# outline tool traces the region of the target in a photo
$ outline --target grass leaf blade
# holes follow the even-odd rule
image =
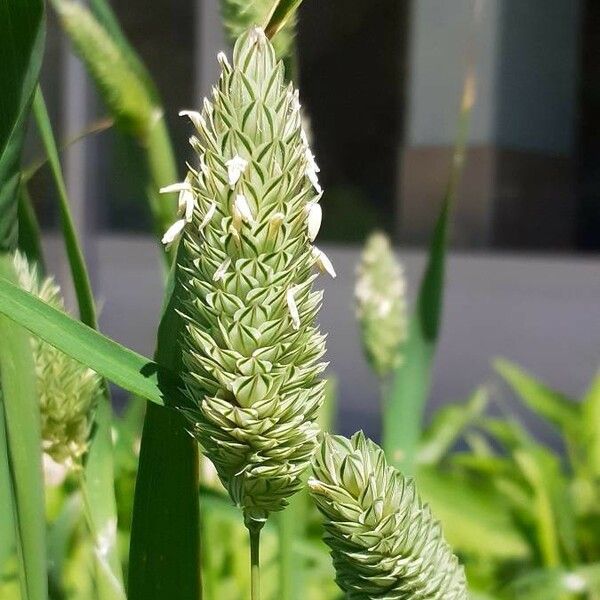
[[[54,309],[4,278],[0,277],[0,313],[22,326],[71,357],[94,370],[104,377],[128,391],[154,403],[161,405],[165,403],[164,396],[168,395],[173,400],[179,396],[178,388],[179,384],[177,377],[165,368],[125,347],[58,310]]]
[[[202,598],[199,509],[199,464],[197,443],[187,432],[187,424],[182,414],[149,404],[145,418],[141,444],[139,466],[136,482],[129,564],[129,583],[128,596],[130,600],[161,600],[166,597],[176,600],[197,600]],[[184,323],[175,309],[178,284],[174,265],[167,286],[167,299],[159,329],[156,359],[176,373],[181,367],[181,353],[178,334]]]
[[[421,432],[423,413],[430,387],[430,379],[442,316],[446,259],[450,214],[464,162],[469,119],[474,101],[474,74],[469,71],[465,80],[457,136],[447,189],[441,207],[430,246],[428,259],[418,296],[414,313],[410,320],[407,341],[404,348],[404,361],[395,373],[391,394],[386,404],[383,425],[383,445],[390,463],[407,475],[413,475],[416,455]]]
[[[26,330],[3,315],[0,319],[0,367],[3,409],[7,435],[9,461],[14,501],[14,511],[19,543],[20,574],[22,595],[25,600],[45,600],[48,596],[46,565],[46,535],[42,465],[41,421],[39,403],[35,387],[35,370],[29,334]],[[12,254],[6,253],[0,255],[0,277],[16,280]]]

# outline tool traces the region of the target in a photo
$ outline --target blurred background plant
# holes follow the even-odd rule
[[[600,379],[596,377],[583,399],[568,398],[504,359],[494,364],[499,377],[531,411],[560,434],[560,444],[550,446],[537,438],[488,381],[466,400],[437,409],[426,426],[424,417],[442,317],[447,242],[464,162],[468,120],[475,100],[476,74],[469,56],[453,159],[419,291],[409,316],[391,243],[381,235],[376,239],[383,256],[361,264],[362,290],[368,269],[382,269],[380,294],[391,293],[389,306],[367,318],[365,306],[359,314],[362,342],[372,369],[387,380],[382,408],[382,443],[389,462],[415,478],[423,496],[442,523],[448,540],[464,563],[473,599],[571,600],[600,598],[600,429]],[[44,461],[44,482],[41,477],[41,430],[16,443],[15,433],[40,415],[27,384],[16,390],[4,375],[0,419],[0,507],[14,506],[0,515],[0,598],[106,599],[123,597],[123,574],[128,572],[135,484],[139,469],[145,402],[132,395],[121,414],[112,414],[104,384],[90,433],[83,480]],[[12,90],[0,122],[0,205],[4,279],[16,280],[11,258],[17,244],[45,277],[45,260],[31,196],[40,191],[32,177],[50,168],[81,321],[95,328],[96,310],[58,155],[76,141],[56,143],[40,87],[35,87],[43,50],[43,4],[26,0],[14,19],[17,45],[1,55],[13,55],[14,65],[2,70],[3,89]],[[149,222],[158,238],[173,221],[176,201],[158,196],[158,189],[179,180],[170,128],[156,84],[106,1],[51,0],[62,31],[85,66],[109,118],[85,127],[85,136],[114,125],[121,137],[122,153],[137,166],[129,182],[135,196],[145,198],[147,208],[137,210],[135,218]],[[263,532],[263,599],[338,600],[341,596],[321,533],[321,517],[304,491]],[[244,525],[206,459],[199,459],[202,586],[204,599],[240,600],[247,597],[249,550]],[[275,28],[274,45],[289,74],[301,82],[295,37],[297,2],[282,3],[283,13],[274,12],[272,2],[221,0],[221,12],[225,33],[232,43],[252,22]],[[326,198],[324,232],[333,240],[356,241],[384,223],[381,207],[373,206],[360,188],[337,185]],[[22,332],[0,317],[1,344],[0,361],[4,373],[14,360],[20,380],[35,382]],[[29,167],[19,165],[28,110],[31,103],[46,157]],[[336,408],[345,400],[337,398],[334,375],[330,376],[321,429],[336,432]],[[163,497],[157,488],[156,502],[175,503],[180,500],[178,488]],[[185,461],[196,456],[181,448],[168,459]],[[45,505],[46,527],[34,516],[42,501]],[[164,532],[172,525],[165,517],[155,528]],[[37,575],[25,583],[18,575],[25,570]],[[173,547],[173,562],[188,551]],[[6,5],[1,5],[0,22],[8,22]],[[4,35],[4,50],[13,42]],[[14,550],[21,543],[22,556]]]

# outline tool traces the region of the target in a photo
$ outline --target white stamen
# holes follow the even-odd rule
[[[184,190],[180,192],[179,201],[179,210],[184,212],[186,222],[191,222],[195,205],[196,203],[195,198],[192,192],[188,190]]]
[[[201,223],[200,222],[199,230],[203,230],[208,224],[210,222],[216,211],[216,203],[213,202],[209,207]]]
[[[300,135],[301,141],[302,142],[304,146],[308,148],[309,146],[308,138],[305,130],[302,127]]]
[[[322,209],[319,203],[315,202],[310,202],[306,205],[308,237],[311,242],[315,240],[321,227],[322,217]]]
[[[312,251],[313,255],[316,260],[316,264],[320,271],[328,273],[332,278],[336,278],[336,274],[335,270],[331,261],[325,253],[315,246]]]
[[[162,194],[169,193],[187,191],[191,191],[192,189],[190,182],[186,181],[176,183],[160,188],[159,192]]]
[[[213,281],[218,281],[222,279],[225,275],[231,263],[231,259],[227,258],[217,269],[213,277]]]
[[[295,330],[298,330],[300,326],[300,318],[297,306],[295,299],[295,294],[297,290],[297,286],[293,286],[287,291],[286,296],[286,300],[288,308],[292,322],[292,325]]]
[[[168,245],[172,244],[182,231],[186,223],[186,219],[179,219],[172,225],[168,229],[163,236],[162,241],[163,244]]]
[[[227,167],[228,171],[228,179],[229,185],[233,188],[238,181],[248,165],[248,161],[237,155],[225,163]]]
[[[204,122],[204,118],[202,116],[200,112],[191,110],[181,110],[178,114],[183,117],[188,117],[194,126],[199,129]]]
[[[237,210],[241,219],[247,223],[252,224],[254,223],[254,218],[252,214],[251,210],[246,197],[242,194],[237,194],[234,204],[234,210]]]
[[[319,183],[317,174],[320,170],[311,151],[307,145],[305,152],[306,168],[305,173],[313,185],[318,194],[322,193],[322,189]]]
[[[217,60],[222,67],[225,68],[230,68],[230,65],[227,57],[225,53],[221,51],[217,55]]]

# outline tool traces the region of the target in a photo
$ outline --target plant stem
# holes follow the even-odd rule
[[[264,522],[246,518],[246,525],[249,531],[250,541],[251,571],[251,600],[260,600],[260,562],[259,558],[260,542],[260,532],[264,524]]]

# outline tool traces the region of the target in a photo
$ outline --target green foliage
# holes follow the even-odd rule
[[[422,428],[422,416],[429,391],[431,374],[442,316],[447,245],[451,211],[463,167],[469,120],[474,101],[474,76],[470,71],[465,79],[456,140],[446,193],[442,203],[431,241],[427,263],[414,311],[409,323],[408,336],[404,349],[404,362],[396,371],[388,402],[385,408],[383,424],[383,443],[386,454],[393,465],[409,475],[414,472],[418,443]]]
[[[44,7],[42,0],[1,0],[0,5],[0,23],[10,24],[10,31],[4,32],[0,39],[0,88],[2,92],[0,115],[0,252],[11,251],[16,248],[18,235],[17,217],[20,177],[20,159],[22,146],[25,136],[27,119],[42,60],[45,36]]]
[[[177,389],[175,393],[165,395],[167,409],[153,405],[148,407],[144,422],[139,461],[139,470],[136,478],[129,560],[129,600],[160,600],[168,595],[177,600],[196,600],[201,597],[201,569],[198,487],[199,482],[197,445],[187,431],[184,416],[172,409],[181,405]],[[181,284],[176,277],[178,260],[171,270],[167,286],[166,298],[157,338],[156,361],[175,372],[180,372],[182,368],[180,333],[183,327],[180,309]]]
[[[23,291],[0,275],[0,313],[6,316],[74,359],[91,368],[104,377],[128,391],[160,405],[164,404],[164,395],[174,398],[179,397],[178,386],[178,379],[167,369],[102,335],[62,312],[51,307]]]
[[[314,477],[309,480],[309,487],[318,507],[325,517],[326,541],[331,548],[338,584],[349,598],[368,600],[384,599],[441,600],[467,599],[465,573],[443,537],[440,525],[434,518],[428,506],[423,504],[418,495],[413,481],[406,479],[386,462],[383,451],[360,432],[349,440],[340,436],[325,436],[315,458],[313,467]]]
[[[29,334],[21,327],[2,315],[0,319],[0,387],[2,391],[1,405],[3,409],[9,460],[18,552],[21,595],[28,600],[43,600],[47,598],[47,589],[45,560],[46,550],[44,516],[44,496],[42,479],[40,409],[35,387],[35,369]],[[18,282],[11,254],[0,254],[0,278]]]

